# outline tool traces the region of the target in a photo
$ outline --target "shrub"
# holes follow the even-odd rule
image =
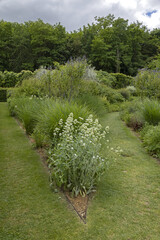
[[[145,122],[144,117],[142,111],[143,102],[138,99],[135,100],[130,102],[125,102],[122,107],[121,105],[121,110],[120,115],[122,120],[125,121],[126,125],[133,128],[134,130],[138,130],[138,129],[142,128]]]
[[[32,77],[33,75],[34,77],[34,73],[28,70],[22,70],[21,72],[17,74],[17,81],[16,85],[19,85],[17,86],[21,85],[21,84],[24,79],[28,79]]]
[[[11,72],[7,71],[1,72],[0,70],[0,87],[8,88],[15,87],[17,83],[19,85],[23,80],[28,78],[32,76],[34,74],[30,71],[27,71],[23,70],[19,73]]]
[[[139,72],[135,78],[134,80],[134,84],[136,88],[137,92],[138,95],[142,98],[147,97],[152,98],[150,97],[160,98],[160,71],[152,70],[142,70],[144,71],[139,71]]]
[[[127,87],[127,86],[131,85],[131,84],[133,81],[133,77],[120,73],[111,73],[111,74],[115,79],[117,81],[113,81],[112,86],[112,87],[116,89],[123,88]]]
[[[156,157],[160,157],[160,125],[156,126],[154,126],[146,125],[146,126],[143,130],[141,134],[141,135],[143,141],[143,143],[146,148],[148,152],[156,156]]]
[[[68,117],[64,123],[62,119],[60,120],[58,128],[55,129],[54,133],[55,137],[59,139],[59,142],[56,146],[54,150],[50,148],[49,155],[49,165],[51,169],[52,179],[58,186],[71,191],[73,195],[77,196],[79,194],[83,195],[88,194],[95,189],[96,184],[99,179],[105,168],[105,162],[99,154],[101,146],[100,140],[105,137],[106,132],[102,130],[102,126],[98,122],[98,120],[93,121],[91,114],[83,124],[81,121],[82,118],[75,118],[72,112]]]
[[[137,110],[134,114],[130,114],[126,115],[125,120],[126,123],[128,127],[130,127],[135,131],[140,130],[138,129],[142,129],[142,127],[143,127],[145,123],[142,113],[138,111]]]
[[[123,102],[125,100],[121,94],[116,90],[106,86],[103,84],[98,83],[95,81],[86,81],[88,82],[83,82],[83,84],[81,88],[81,93],[86,93],[86,94],[90,93],[90,94],[99,96],[104,97],[111,103]]]
[[[10,97],[12,93],[16,91],[16,88],[0,88],[0,102],[6,102],[8,97]]]
[[[143,115],[146,122],[152,125],[157,125],[160,121],[160,105],[159,101],[155,100],[151,100],[147,99],[149,100],[145,100],[143,106],[142,111],[143,109]]]
[[[130,93],[131,95],[136,96],[137,95],[136,92],[136,88],[133,86],[127,86],[126,88]]]
[[[125,100],[129,100],[130,96],[130,91],[126,88],[120,88],[122,89],[118,89],[118,92],[122,95]]]
[[[44,79],[42,78],[38,79],[40,78],[31,77],[33,78],[25,79],[23,80],[21,84],[21,86],[19,86],[17,93],[20,97],[20,95],[31,97],[30,96],[42,97],[48,94],[48,91],[47,91]]]
[[[17,81],[17,73],[5,71],[2,73],[1,71],[0,76],[0,87],[11,88],[9,87],[14,87],[16,85]]]
[[[99,70],[101,71],[97,71],[97,77],[99,82],[109,87],[112,87],[112,85],[115,81],[116,83],[116,78],[112,75],[109,73],[105,71]]]
[[[6,102],[7,100],[7,89],[5,88],[0,88],[0,102]]]

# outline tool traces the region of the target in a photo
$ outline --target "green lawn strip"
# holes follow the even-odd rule
[[[32,148],[28,140],[13,118],[9,117],[6,103],[0,103],[0,166],[1,174],[0,185],[1,193],[0,195],[1,221],[0,239],[11,240],[42,240],[55,239],[62,240],[66,239],[111,240],[160,240],[160,234],[159,222],[160,216],[160,166],[157,161],[149,156],[142,147],[141,143],[133,133],[120,121],[118,113],[112,113],[105,116],[102,120],[104,125],[110,125],[110,146],[115,147],[119,146],[124,150],[123,156],[119,157],[112,163],[99,184],[97,192],[89,203],[87,214],[87,223],[85,226],[69,208],[62,195],[51,192],[49,188],[48,175],[36,152]],[[107,150],[103,153],[108,154]]]
[[[1,220],[0,227],[0,239],[9,240],[36,239],[34,240],[63,239],[76,239],[77,233],[82,225],[75,213],[71,211],[62,195],[51,192],[49,187],[48,174],[41,161],[39,156],[32,148],[27,138],[17,124],[15,120],[8,115],[7,105],[1,102],[0,107],[0,191],[1,189],[0,198],[0,216]]]
[[[160,164],[154,159],[149,156],[142,147],[141,143],[133,133],[120,121],[118,113],[113,113],[108,115],[103,121],[110,126],[110,145],[114,147],[120,146],[124,150],[123,157],[117,157],[117,159],[110,167],[107,173],[106,173],[98,187],[98,191],[88,210],[88,222],[91,228],[95,225],[94,231],[96,236],[102,236],[96,239],[133,239],[141,239],[142,240],[147,239],[156,240],[160,239],[160,230],[159,226],[160,212]]]

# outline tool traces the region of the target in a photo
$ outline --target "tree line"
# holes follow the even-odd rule
[[[88,62],[94,66],[98,70],[103,70],[109,72],[120,72],[132,76],[136,75],[138,69],[142,68],[156,56],[158,56],[160,44],[160,29],[155,29],[151,31],[145,26],[142,23],[136,22],[129,24],[128,20],[121,18],[116,18],[110,14],[105,17],[95,17],[95,22],[83,27],[76,31],[71,32],[67,32],[64,27],[60,23],[53,25],[43,22],[40,18],[36,21],[30,21],[23,23],[15,23],[3,21],[0,21],[0,71],[10,71],[19,72],[22,70],[29,70],[33,71],[41,66],[50,67],[54,67],[54,61],[63,64],[72,58],[86,57]]]

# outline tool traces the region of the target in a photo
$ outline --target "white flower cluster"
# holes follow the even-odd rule
[[[96,118],[94,121],[92,114],[85,120],[80,117],[78,119],[74,119],[73,113],[70,113],[65,123],[61,118],[58,125],[55,129],[53,134],[55,138],[59,140],[54,149],[50,151],[49,158],[50,162],[50,166],[54,166],[53,176],[59,186],[64,186],[72,191],[76,196],[78,193],[87,194],[92,191],[95,187],[96,183],[100,178],[104,171],[107,165],[107,161],[100,156],[100,151],[101,145],[100,141],[105,138],[106,134],[110,131],[108,125],[104,131]],[[109,140],[105,141],[109,143]]]
[[[99,123],[98,119],[93,120],[93,115],[89,115],[89,117],[83,123],[84,119],[80,117],[78,119],[74,119],[73,113],[70,113],[65,123],[63,123],[63,119],[60,119],[58,126],[59,127],[56,127],[53,134],[55,137],[62,138],[66,140],[66,142],[73,142],[75,137],[79,137],[81,139],[80,141],[80,145],[82,146],[86,146],[86,142],[90,142],[89,143],[94,145],[96,144],[100,144],[100,140],[105,138],[107,132],[108,133],[109,133],[109,129],[108,125],[105,129],[106,130],[102,130],[102,126]],[[106,142],[109,142],[109,140],[106,140]]]

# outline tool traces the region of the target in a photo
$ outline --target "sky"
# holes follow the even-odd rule
[[[109,14],[114,14],[115,18],[121,17],[129,20],[129,23],[136,21],[142,22],[145,25],[151,30],[155,28],[160,28],[160,0],[0,0],[0,20],[4,19],[2,20],[13,22],[20,22],[18,23],[29,21],[29,20],[34,21],[40,18],[45,22],[53,25],[60,22],[67,29],[65,30],[70,31],[77,30],[85,25],[90,24],[94,21],[95,16],[101,17],[105,17]]]

